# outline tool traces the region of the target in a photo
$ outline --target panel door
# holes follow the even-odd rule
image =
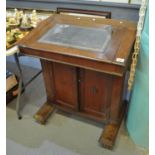
[[[80,73],[80,96],[81,100],[80,105],[80,111],[81,111],[87,114],[96,117],[94,118],[108,119],[107,116],[108,118],[110,107],[111,92],[112,84],[112,76],[97,72],[83,69]]]
[[[53,63],[53,73],[54,77],[55,91],[55,100],[56,104],[60,105],[64,107],[69,108],[76,110],[78,110],[78,100],[77,95],[78,97],[77,84],[77,75],[76,68],[72,66],[67,65],[58,63]]]

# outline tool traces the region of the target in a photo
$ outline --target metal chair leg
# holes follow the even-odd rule
[[[22,70],[20,65],[19,58],[17,53],[15,53],[14,56],[16,62],[17,68],[18,66],[19,76],[19,80],[18,93],[16,105],[16,111],[18,119],[22,119],[22,116],[20,112],[20,99],[22,91],[26,88],[25,87],[29,85],[42,71],[41,69],[36,75],[35,75],[26,83],[24,85],[23,81],[23,77]]]
[[[22,119],[22,116],[20,112],[20,100],[22,88],[22,80],[20,77],[18,89],[18,93],[16,105],[16,110],[18,119]]]
[[[23,78],[22,72],[19,60],[18,55],[16,52],[14,55],[16,63],[18,68],[19,74],[19,80],[18,93],[16,105],[16,111],[18,119],[22,119],[22,117],[20,113],[20,98],[22,90]]]

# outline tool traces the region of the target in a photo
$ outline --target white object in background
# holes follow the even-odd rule
[[[122,63],[124,63],[125,60],[122,58],[116,58],[116,61]]]
[[[6,52],[6,56],[10,56],[14,54],[19,52],[18,46],[13,46],[13,47],[7,50]]]
[[[131,4],[141,4],[142,0],[131,0]]]
[[[98,0],[104,2],[108,2],[121,3],[128,3],[128,0]]]

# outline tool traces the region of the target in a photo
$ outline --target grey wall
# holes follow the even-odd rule
[[[139,5],[118,3],[99,2],[92,1],[78,0],[77,0],[7,0],[6,3],[7,8],[24,8],[35,9],[52,10],[56,10],[57,7],[73,8],[86,9],[104,11],[108,11],[112,12],[112,18],[119,19],[124,19],[128,20],[137,21],[138,19],[138,17]]]

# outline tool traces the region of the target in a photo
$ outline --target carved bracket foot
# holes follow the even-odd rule
[[[104,129],[99,139],[100,144],[105,148],[109,149],[113,149],[114,144],[117,136],[117,134],[119,130],[120,125],[114,124],[107,124]]]
[[[55,109],[51,104],[45,103],[37,112],[34,116],[34,118],[37,122],[41,124],[45,124],[45,123],[49,117],[53,112]]]
[[[123,119],[126,112],[127,104],[124,103],[124,105],[122,109],[122,112],[121,113],[119,122],[116,124],[117,123],[113,124],[115,123],[110,123],[106,125],[99,139],[99,143],[105,148],[112,150],[115,143],[115,142],[117,135],[117,134],[119,130]]]

